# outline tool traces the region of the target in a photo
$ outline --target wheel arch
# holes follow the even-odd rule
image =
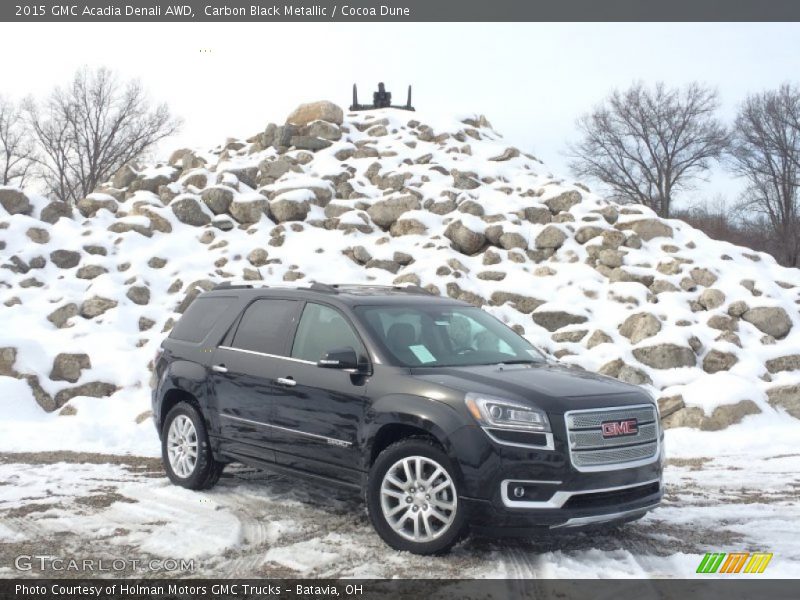
[[[459,460],[449,435],[464,424],[459,414],[450,406],[445,403],[417,396],[407,395],[391,395],[380,398],[373,405],[373,419],[366,425],[365,448],[363,456],[365,470],[369,470],[379,454],[393,443],[412,437],[421,437],[430,439],[435,445],[451,458],[455,468],[460,471]]]

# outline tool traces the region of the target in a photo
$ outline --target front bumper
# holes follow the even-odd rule
[[[663,493],[661,478],[620,487],[576,490],[552,489],[549,499],[540,501],[521,501],[512,506],[497,507],[492,501],[463,497],[469,520],[474,529],[491,532],[497,535],[524,535],[545,530],[569,530],[593,527],[601,524],[620,523],[638,519],[660,504]]]
[[[660,504],[663,494],[663,440],[659,439],[659,452],[652,460],[618,468],[586,472],[577,470],[573,465],[562,432],[555,430],[554,449],[524,448],[498,444],[478,429],[466,427],[458,431],[455,439],[462,477],[460,498],[467,510],[468,519],[474,530],[490,532],[494,535],[525,535],[532,532],[573,530],[609,523],[620,523],[638,519]]]

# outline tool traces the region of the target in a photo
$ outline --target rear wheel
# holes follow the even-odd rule
[[[162,460],[168,477],[174,484],[194,490],[208,489],[216,484],[225,466],[213,458],[204,422],[198,410],[190,403],[182,402],[172,407],[165,420],[162,436]]]
[[[437,554],[447,552],[466,532],[465,511],[459,502],[454,469],[448,456],[436,446],[424,439],[412,438],[391,445],[378,456],[370,472],[367,494],[367,505],[372,524],[383,540],[393,548],[419,554]]]

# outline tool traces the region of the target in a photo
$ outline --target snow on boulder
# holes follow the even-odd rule
[[[310,207],[310,203],[315,199],[315,195],[312,190],[302,188],[284,192],[275,197],[269,204],[269,211],[274,220],[279,223],[290,221],[303,221],[309,213]]]
[[[10,372],[22,394],[11,400],[41,412],[68,401],[70,431],[103,426],[116,446],[143,437],[136,428],[153,429],[145,415],[150,362],[162,339],[198,294],[223,281],[247,280],[272,285],[306,285],[311,281],[419,286],[487,309],[556,360],[641,386],[658,398],[667,424],[714,430],[736,422],[800,418],[800,316],[800,271],[781,267],[767,254],[713,240],[679,220],[663,220],[643,206],[619,206],[549,173],[536,158],[511,149],[482,119],[433,118],[391,109],[347,114],[328,102],[298,108],[286,124],[270,124],[245,140],[231,138],[205,151],[181,149],[166,163],[127,165],[79,202],[76,210],[15,188],[0,187],[0,317],[0,372]],[[91,344],[91,367],[76,373],[73,365],[61,365],[71,380],[50,380],[57,353],[87,353]]]
[[[658,344],[658,345],[639,347],[632,349],[633,356],[640,362],[655,369],[672,369],[682,367],[691,367],[696,365],[696,357],[694,351],[691,347],[686,347],[673,344]]]
[[[240,223],[247,224],[257,223],[266,214],[268,206],[268,200],[260,194],[253,192],[254,193],[236,195],[231,202],[229,206],[231,216]]]
[[[765,334],[770,335],[776,339],[781,339],[787,336],[792,328],[792,321],[789,317],[785,309],[781,307],[756,307],[746,311],[742,316],[742,319],[752,324]]]
[[[673,231],[671,226],[658,219],[639,219],[637,220],[631,220],[620,223],[617,223],[616,227],[621,230],[631,230],[637,234],[643,241],[649,241],[658,237],[672,237]]]

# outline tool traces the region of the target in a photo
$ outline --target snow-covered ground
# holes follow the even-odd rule
[[[800,574],[799,454],[749,454],[730,448],[728,453],[670,459],[666,474],[666,495],[664,505],[637,522],[609,531],[524,539],[469,538],[444,557],[420,557],[390,550],[371,529],[361,499],[349,492],[231,465],[217,487],[208,492],[191,492],[169,484],[156,459],[69,453],[0,454],[0,577],[42,575],[41,571],[19,572],[13,569],[14,556],[27,555],[102,560],[135,559],[146,565],[152,560],[180,559],[193,561],[194,571],[163,571],[147,574],[164,577],[185,576],[266,577],[535,578],[692,577],[705,552],[767,551],[775,554],[763,577],[792,578]],[[119,574],[131,576],[144,574],[129,568]]]

